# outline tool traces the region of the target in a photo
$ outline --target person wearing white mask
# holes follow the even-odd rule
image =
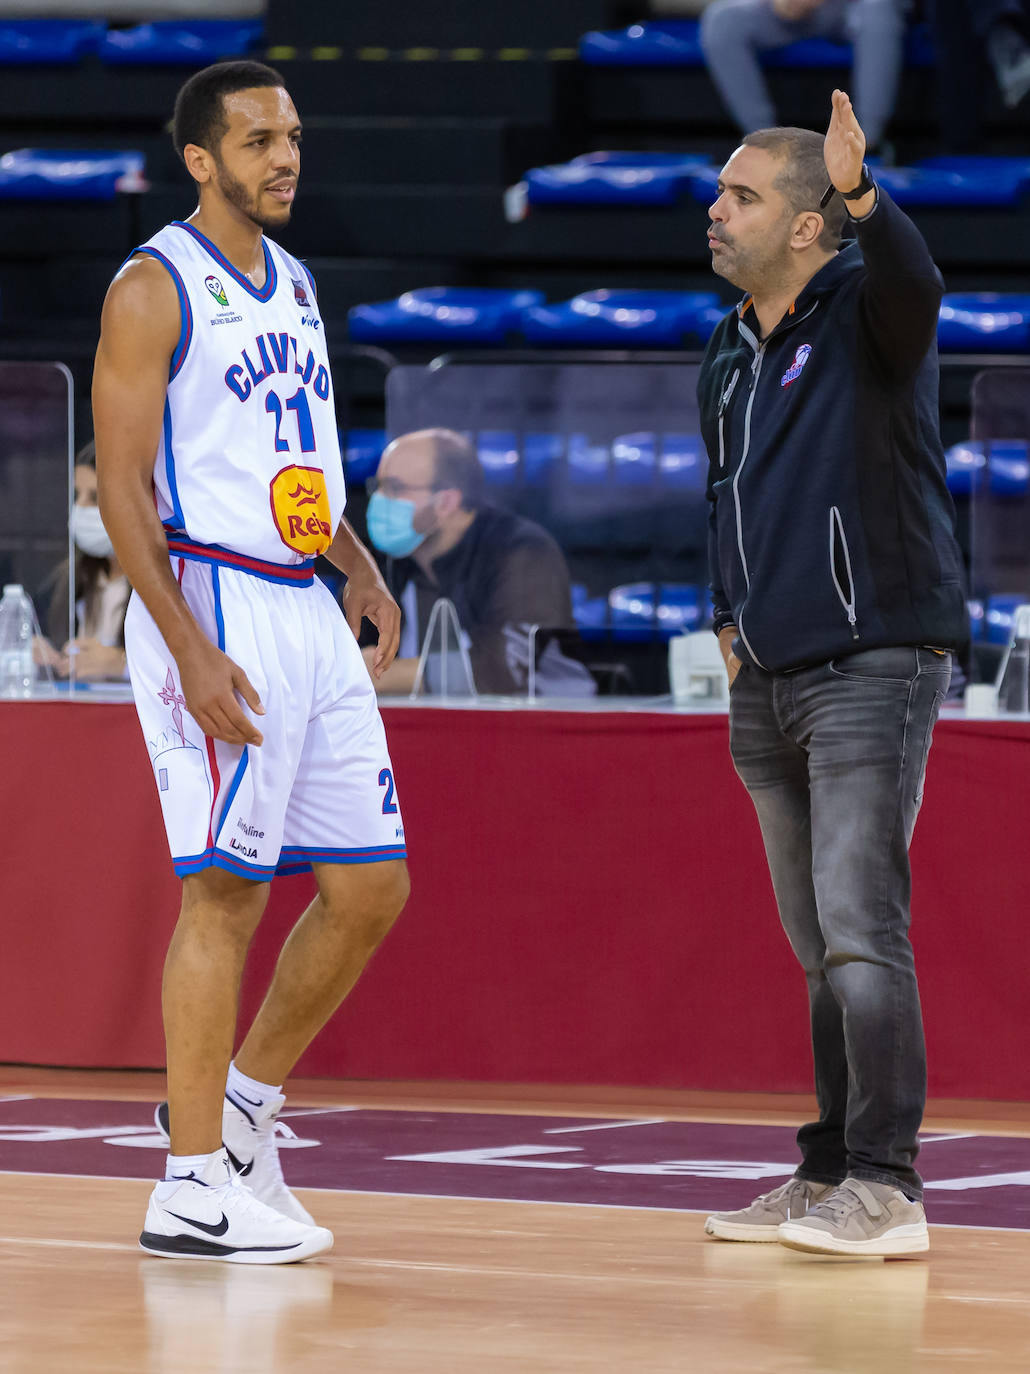
[[[68,640],[68,564],[66,559],[53,573],[45,590],[52,592],[47,620],[49,639],[37,642],[37,658],[50,664],[57,676],[68,677],[74,657],[76,678],[88,681],[122,680],[125,676],[126,666],[123,631],[125,612],[131,589],[102,522],[98,504],[94,446],[92,441],[77,454],[74,469],[74,501],[69,522],[75,545],[75,637]],[[62,643],[61,651],[53,646]]]

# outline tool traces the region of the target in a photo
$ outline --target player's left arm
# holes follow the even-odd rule
[[[343,607],[348,624],[357,639],[360,633],[362,619],[367,618],[378,630],[378,642],[373,655],[371,669],[374,678],[378,680],[394,660],[399,646],[401,622],[400,608],[389,591],[372,556],[360,541],[346,519],[342,519],[325,557],[346,575],[347,581],[343,594]]]

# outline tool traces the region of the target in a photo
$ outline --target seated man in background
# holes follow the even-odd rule
[[[410,432],[394,440],[384,452],[376,477],[371,479],[367,523],[371,544],[388,556],[387,581],[406,615],[399,656],[375,684],[380,693],[406,693],[414,689],[418,655],[433,604],[443,596],[453,603],[468,646],[476,691],[505,695],[526,690],[529,626],[536,625],[552,630],[574,630],[568,569],[558,544],[542,526],[486,502],[483,471],[474,447],[455,431],[439,428]],[[582,696],[593,692],[593,681],[582,665],[563,658],[565,685],[554,690]]]
[[[710,75],[732,117],[744,135],[779,123],[759,61],[759,53],[780,48],[802,39],[818,37],[854,45],[852,87],[855,92],[855,106],[866,133],[869,152],[880,149],[894,106],[902,62],[908,0],[712,0],[703,13],[700,29],[701,42]]]
[[[71,514],[71,531],[75,544],[75,636],[69,641],[69,560],[63,560],[46,581],[42,599],[50,598],[45,618],[48,638],[36,643],[36,659],[48,664],[58,677],[69,677],[73,657],[76,677],[81,680],[123,680],[126,676],[126,658],[124,646],[124,619],[131,589],[102,522],[98,505],[95,446],[92,441],[77,452],[74,468],[74,502]]]

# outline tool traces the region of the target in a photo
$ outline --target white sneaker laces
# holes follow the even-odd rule
[[[261,1165],[277,1183],[284,1184],[280,1161],[278,1155],[277,1138],[288,1140],[296,1139],[296,1134],[284,1123],[273,1117],[253,1129],[257,1138],[255,1144],[255,1154],[260,1155]]]

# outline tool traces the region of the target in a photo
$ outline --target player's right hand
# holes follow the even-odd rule
[[[264,738],[240,706],[240,697],[255,714],[264,715],[260,698],[243,669],[212,643],[204,641],[179,657],[178,664],[183,693],[188,710],[205,734],[232,745],[261,745]]]

